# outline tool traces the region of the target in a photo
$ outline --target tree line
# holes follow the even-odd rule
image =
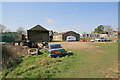
[[[105,34],[112,34],[113,32],[113,28],[112,30],[111,26],[107,25],[106,26],[102,25],[98,25],[100,26],[96,26],[98,27],[94,29],[94,33]]]
[[[0,33],[11,32],[8,28],[1,24],[0,25]],[[26,34],[26,32],[24,28],[23,27],[19,27],[16,31],[18,33],[22,34]]]
[[[93,33],[106,34],[110,34],[114,31],[113,30],[110,26],[99,25],[99,26],[96,27],[98,28],[95,28]],[[0,33],[11,32],[11,31],[4,26],[5,25],[0,24]],[[27,35],[26,34],[26,32],[24,28],[23,27],[19,27],[16,31],[18,33]]]

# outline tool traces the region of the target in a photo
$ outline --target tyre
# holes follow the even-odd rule
[[[23,46],[25,44],[22,42],[20,42],[20,46]]]

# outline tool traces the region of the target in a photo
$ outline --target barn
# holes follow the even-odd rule
[[[49,31],[41,26],[42,25],[36,25],[36,26],[28,30],[27,31],[27,37],[29,41],[38,42],[42,42],[47,41],[45,42],[49,41]]]
[[[66,39],[68,36],[72,36],[76,37],[77,42],[80,38],[80,37],[79,33],[77,33],[73,31],[66,31],[68,32],[57,33],[53,35],[53,41],[66,41]]]

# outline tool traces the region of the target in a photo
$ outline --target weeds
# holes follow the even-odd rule
[[[119,73],[117,71],[117,61],[118,55],[117,51],[118,45],[115,43],[106,43],[102,44],[91,44],[94,46],[100,46],[98,47],[100,50],[104,50],[108,52],[105,55],[105,53],[90,51],[85,51],[78,49],[71,49],[71,51],[75,54],[70,56],[69,55],[63,56],[65,57],[50,58],[46,52],[42,51],[43,54],[35,55],[29,55],[31,56],[26,55],[22,55],[22,62],[18,64],[7,69],[4,69],[2,75],[3,78],[100,78],[113,77],[117,77]]]

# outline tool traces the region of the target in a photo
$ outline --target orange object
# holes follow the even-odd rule
[[[81,42],[85,42],[87,40],[84,39],[80,39]]]

